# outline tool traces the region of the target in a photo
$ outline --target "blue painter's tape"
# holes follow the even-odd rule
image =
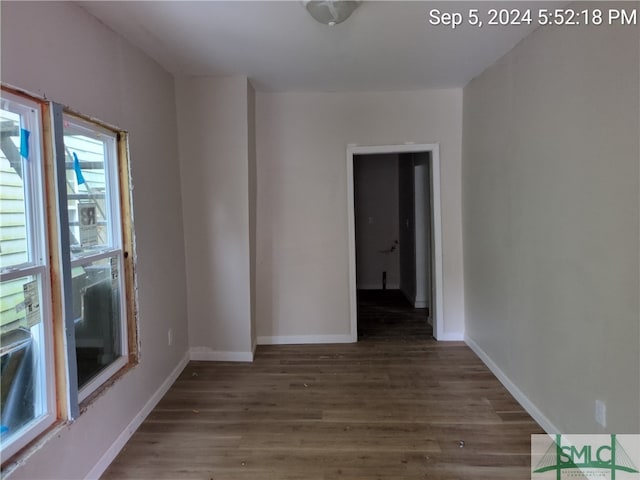
[[[85,180],[82,173],[79,160],[76,153],[74,151],[73,153],[74,165],[74,169],[76,174],[77,182],[80,185],[85,183]]]
[[[29,159],[29,143],[30,131],[25,129],[20,129],[20,155],[26,159]]]

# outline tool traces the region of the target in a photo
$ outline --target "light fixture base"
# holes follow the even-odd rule
[[[326,25],[333,26],[343,22],[347,19],[360,4],[362,0],[303,0],[303,4],[312,17],[318,22]]]

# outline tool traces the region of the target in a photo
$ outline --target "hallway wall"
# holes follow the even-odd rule
[[[359,155],[354,158],[354,204],[355,208],[357,289],[382,289],[382,273],[387,272],[387,289],[399,289],[399,249],[397,244],[398,238],[398,154],[380,154],[378,155]]]

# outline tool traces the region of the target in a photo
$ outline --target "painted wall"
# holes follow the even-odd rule
[[[445,291],[444,302],[445,333],[453,335],[463,332],[464,298],[462,272],[461,194],[460,182],[462,95],[461,89],[410,92],[336,93],[257,93],[256,114],[258,187],[257,250],[257,333],[265,342],[281,336],[308,335],[349,337],[350,329],[349,313],[346,150],[348,144],[369,145],[440,142],[442,169],[443,258]]]
[[[73,3],[1,2],[2,81],[36,93],[129,131],[130,159],[134,189],[133,200],[137,249],[138,317],[140,336],[140,363],[93,402],[73,424],[63,428],[11,475],[10,479],[83,479],[185,356],[187,344],[185,269],[182,216],[173,78],[159,66]],[[173,329],[173,346],[167,346],[167,330]]]
[[[431,304],[431,267],[432,263],[431,258],[432,251],[431,246],[432,225],[430,172],[430,152],[413,153],[414,173],[415,239],[416,253],[415,257],[416,285],[415,291],[416,295],[414,304],[415,308],[428,308]]]
[[[386,289],[399,289],[399,251],[396,242],[399,238],[398,233],[398,154],[382,154],[380,155],[359,155],[354,158],[354,200],[355,212],[357,289],[382,289],[382,271],[386,272]],[[390,251],[395,246],[394,251]]]
[[[603,432],[594,419],[596,398],[607,403],[608,432],[638,433],[640,429],[639,215],[639,27],[579,27],[539,28],[464,89],[464,135],[463,182],[466,330],[468,337],[539,410],[549,424],[566,433]],[[587,3],[575,8],[615,8],[613,4]]]
[[[416,292],[416,264],[415,197],[414,186],[415,182],[413,158],[413,153],[404,153],[399,155],[399,173],[398,177],[399,185],[399,235],[400,279],[400,289],[411,305],[415,302]]]
[[[176,92],[183,201],[183,214],[186,256],[189,329],[189,338],[194,358],[214,360],[250,360],[252,351],[251,250],[250,180],[254,175],[250,167],[249,128],[248,113],[252,107],[249,101],[249,86],[246,77],[197,77],[176,79]]]

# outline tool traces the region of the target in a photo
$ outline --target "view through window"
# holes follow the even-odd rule
[[[54,421],[55,399],[52,393],[52,354],[48,259],[46,243],[43,195],[42,160],[40,140],[40,109],[38,104],[8,95],[3,95],[0,112],[0,306],[1,408],[0,433],[4,450],[9,447],[18,448],[31,439]]]
[[[63,112],[62,106],[6,91],[3,86],[0,97],[0,378],[0,451],[3,463],[52,425],[59,414],[64,418],[74,418],[79,412],[79,406],[135,358],[135,312],[133,290],[132,226],[130,221],[126,134],[74,114]]]

